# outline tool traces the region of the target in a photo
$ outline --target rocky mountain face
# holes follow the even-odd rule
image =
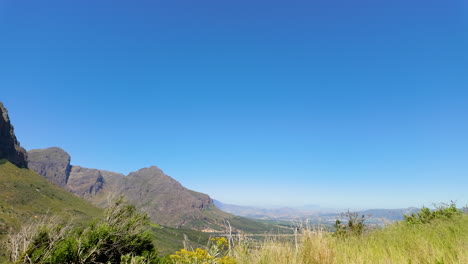
[[[63,188],[81,197],[86,197],[95,195],[103,188],[104,180],[99,170],[93,169],[89,169],[77,166],[72,166],[70,163],[71,158],[69,154],[60,148],[54,147],[43,149],[36,149],[28,151],[28,164],[29,168]]]
[[[194,219],[199,219],[203,218],[203,211],[214,207],[212,199],[207,195],[189,190],[184,187],[177,181],[163,173],[159,168],[153,166],[148,168],[144,168],[132,173],[125,177],[122,186],[121,193],[130,201],[135,205],[145,211],[151,216],[156,219],[158,223],[171,226],[182,226]]]
[[[100,192],[104,185],[104,179],[100,171],[96,169],[91,169],[85,168],[78,166],[72,166],[68,179],[67,186],[71,192],[83,197],[89,196],[93,196]]]
[[[21,147],[14,133],[14,129],[10,121],[7,110],[0,101],[0,159],[6,159],[18,167],[22,168],[26,168],[28,164],[27,161],[27,154],[24,148]]]
[[[179,227],[187,225],[191,222],[206,218],[205,211],[214,208],[213,201],[208,195],[192,191],[184,187],[178,182],[165,174],[158,168],[154,166],[141,169],[126,176],[122,174],[103,170],[92,169],[71,165],[69,154],[59,148],[55,148],[39,149],[29,151],[29,168],[67,190],[79,196],[87,199],[96,205],[104,207],[109,199],[124,195],[129,202],[148,213],[152,220],[160,224],[173,227]]]
[[[37,149],[28,151],[28,164],[29,168],[46,178],[55,183],[61,187],[65,187],[69,178],[71,169],[70,160],[71,159],[70,155],[61,149],[56,147],[44,149]]]

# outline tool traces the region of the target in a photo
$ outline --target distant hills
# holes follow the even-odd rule
[[[216,200],[214,200],[215,205],[222,210],[237,215],[262,220],[289,222],[307,221],[311,223],[333,224],[336,219],[340,218],[341,212],[335,209],[323,208],[316,205],[312,206],[306,206],[295,208],[288,207],[274,208],[263,208],[226,204]],[[395,209],[372,209],[361,211],[359,213],[366,216],[368,223],[379,225],[398,220],[403,220],[405,214],[410,214],[419,210],[418,208],[410,207],[411,208]]]

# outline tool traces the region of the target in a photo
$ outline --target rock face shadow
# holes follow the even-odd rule
[[[15,165],[21,168],[27,168],[27,154],[24,148],[21,147],[14,133],[14,129],[10,121],[7,110],[4,106],[2,102],[0,102],[0,159],[5,159],[9,161]]]

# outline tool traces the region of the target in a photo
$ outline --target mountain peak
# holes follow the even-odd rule
[[[27,168],[27,154],[24,148],[21,147],[14,133],[14,129],[10,122],[7,109],[4,106],[2,102],[0,102],[0,159],[6,159],[17,166],[23,168]]]
[[[137,172],[146,172],[144,171],[148,172],[159,173],[163,173],[164,175],[164,172],[158,167],[154,165],[153,165],[149,167],[145,167],[138,170]]]

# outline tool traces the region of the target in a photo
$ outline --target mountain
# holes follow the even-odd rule
[[[206,220],[204,214],[204,210],[214,210],[215,208],[211,199],[208,195],[189,190],[184,187],[177,181],[163,173],[159,168],[153,166],[148,168],[144,168],[132,173],[125,177],[122,183],[121,193],[130,201],[138,207],[147,212],[151,216],[157,216],[156,222],[164,225],[175,226],[184,226],[195,220],[202,219]]]
[[[7,110],[4,106],[2,102],[0,102],[0,159],[5,159],[17,166],[21,168],[27,168],[27,156],[26,152],[24,148],[20,147],[20,143],[18,142],[14,133],[14,129],[10,121]]]
[[[56,216],[60,219],[69,221],[74,225],[85,225],[92,219],[102,217],[103,210],[93,205],[89,201],[101,207],[106,207],[109,200],[123,193],[132,198],[133,203],[144,208],[146,202],[155,205],[146,209],[152,213],[152,219],[159,219],[157,215],[162,214],[162,221],[178,228],[168,227],[152,223],[150,232],[159,253],[163,255],[172,253],[186,246],[195,248],[206,246],[212,234],[198,230],[212,228],[222,232],[227,219],[234,227],[234,231],[240,229],[250,232],[261,232],[271,230],[273,226],[228,214],[214,207],[210,198],[206,195],[191,191],[187,189],[155,167],[145,168],[133,173],[127,177],[122,174],[103,170],[91,169],[70,165],[71,156],[60,148],[53,148],[29,151],[29,170],[26,162],[27,153],[20,147],[4,106],[0,103],[1,116],[0,125],[0,194],[0,240],[7,234],[26,224],[37,221],[44,216]],[[0,262],[6,261],[5,251],[0,246]],[[77,196],[85,197],[87,201]],[[178,219],[184,219],[181,223]]]
[[[57,216],[61,219],[67,219],[73,222],[73,224],[83,225],[87,223],[92,219],[101,217],[103,210],[67,191],[29,169],[18,167],[5,159],[0,160],[0,238],[11,230],[19,228],[21,225],[30,223],[44,216]],[[153,224],[150,229],[153,240],[160,255],[172,253],[184,247],[184,244],[194,247],[202,247],[207,244],[211,234],[201,232],[194,230],[166,227]],[[0,245],[0,263],[6,261],[2,251],[2,245]]]
[[[48,149],[40,150],[32,150],[28,151],[28,167],[39,174],[53,182],[62,187],[66,186],[71,169],[70,160],[71,159],[70,155],[61,149],[59,148],[53,147]]]
[[[165,226],[179,228],[191,228],[208,232],[220,232],[225,230],[228,220],[235,231],[240,230],[251,232],[262,232],[274,229],[274,227],[248,219],[230,214],[222,211],[215,206],[212,199],[208,195],[187,189],[176,180],[165,174],[162,170],[155,166],[140,169],[125,176],[119,173],[70,165],[70,155],[60,148],[53,148],[29,150],[29,166],[42,176],[53,181],[66,190],[90,201],[97,206],[103,207],[107,206],[107,201],[120,195],[125,196],[129,203],[148,213],[152,221]]]

